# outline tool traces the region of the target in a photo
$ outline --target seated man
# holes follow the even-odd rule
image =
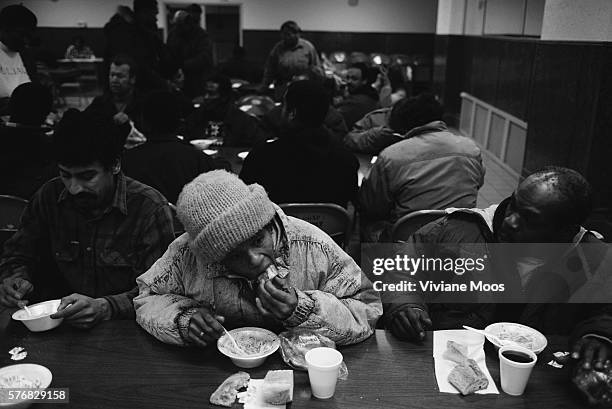
[[[450,207],[475,207],[479,188],[483,185],[485,171],[482,161],[480,150],[473,140],[448,131],[444,122],[440,121],[442,114],[442,108],[435,97],[424,94],[402,103],[401,108],[394,109],[391,120],[393,129],[399,130],[403,136],[402,141],[389,146],[380,153],[367,178],[363,181],[359,194],[359,201],[362,218],[362,240],[368,242],[389,241],[391,226],[401,217],[416,210],[443,209]]]
[[[260,183],[270,195],[271,200],[277,203],[303,202],[331,202],[346,207],[348,201],[354,201],[357,191],[357,172],[359,168],[359,161],[340,144],[332,140],[329,131],[323,124],[329,105],[327,92],[319,82],[311,80],[304,80],[291,83],[286,91],[283,111],[283,115],[288,124],[282,137],[275,141],[255,147],[245,159],[240,176],[246,183]]]
[[[348,68],[347,75],[347,95],[337,106],[338,110],[344,117],[347,126],[350,130],[358,120],[368,113],[380,107],[379,100],[379,95],[376,89],[372,87],[368,78],[368,67],[363,63],[355,63]]]
[[[215,165],[213,159],[187,142],[180,140],[176,133],[180,120],[180,108],[178,100],[173,94],[167,91],[154,91],[143,101],[143,130],[147,136],[147,142],[127,151],[123,158],[123,169],[125,174],[160,191],[171,203],[176,203],[178,196],[184,185],[192,180],[201,173],[214,169]]]
[[[142,98],[138,94],[136,86],[136,74],[137,70],[135,61],[130,57],[126,55],[117,55],[111,61],[109,73],[109,90],[104,94],[95,98],[85,110],[90,114],[101,120],[112,122],[118,125],[130,124],[131,128],[127,137],[125,147],[129,149],[145,142],[146,138],[139,130],[142,126],[140,122],[142,105]]]
[[[65,318],[66,322],[79,327],[91,327],[103,320],[134,317],[132,298],[137,294],[135,278],[149,268],[163,253],[173,238],[172,216],[165,198],[152,188],[124,176],[121,172],[120,156],[122,140],[115,129],[95,122],[89,115],[75,110],[68,110],[60,122],[54,136],[53,149],[59,169],[60,176],[49,181],[34,195],[22,217],[22,227],[5,245],[0,264],[0,304],[10,307],[27,305],[29,301],[40,301],[63,296],[58,312],[51,318]]]
[[[28,199],[47,181],[57,176],[57,167],[54,163],[49,152],[50,138],[48,134],[52,128],[46,126],[45,121],[52,107],[53,97],[49,89],[37,83],[28,82],[20,85],[14,90],[9,103],[10,121],[0,125],[0,193]]]
[[[204,347],[212,344],[223,334],[222,323],[229,328],[248,326],[264,327],[276,331],[297,327],[313,329],[342,345],[363,341],[371,335],[382,310],[379,296],[357,265],[328,235],[309,223],[286,215],[270,201],[264,189],[256,184],[247,186],[233,174],[219,169],[201,175],[184,187],[178,201],[178,217],[188,231],[172,243],[162,258],[137,280],[141,292],[134,300],[137,322],[152,335],[166,343]],[[278,271],[278,275],[270,280],[266,270]]]
[[[385,322],[397,337],[414,340],[422,340],[428,327],[436,329],[461,328],[462,324],[481,328],[495,321],[508,321],[522,323],[537,329],[545,334],[570,334],[575,358],[585,357],[583,353],[591,347],[587,361],[593,358],[600,364],[610,357],[612,334],[612,310],[609,302],[612,274],[612,250],[598,239],[598,235],[581,227],[591,211],[590,189],[585,179],[575,171],[566,168],[550,167],[532,174],[523,181],[512,196],[501,203],[488,209],[457,209],[445,217],[423,227],[412,236],[409,242],[409,253],[433,259],[443,253],[445,257],[465,257],[465,248],[470,248],[472,254],[484,255],[486,268],[497,277],[505,277],[502,282],[515,292],[499,295],[498,301],[510,300],[510,303],[487,304],[433,303],[434,296],[421,293],[402,294],[402,299],[385,296]],[[441,277],[448,282],[454,279],[452,271]],[[402,274],[401,280],[413,280],[410,275]],[[497,247],[493,243],[513,243]],[[513,302],[518,297],[526,302]]]
[[[250,147],[266,140],[266,135],[257,119],[240,110],[234,103],[230,78],[220,75],[215,75],[207,80],[205,87],[205,93],[203,97],[194,99],[196,108],[188,117],[186,121],[186,135],[189,140],[204,138],[217,138],[226,146]]]

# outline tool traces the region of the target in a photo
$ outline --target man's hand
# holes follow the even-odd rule
[[[256,298],[256,303],[259,310],[264,316],[272,316],[282,321],[290,317],[297,306],[298,301],[295,289],[288,287],[286,280],[277,276],[270,280],[264,280],[260,282],[257,290],[258,298]]]
[[[421,309],[410,306],[401,307],[392,313],[391,322],[391,330],[394,335],[401,339],[405,339],[415,341],[422,341],[425,337],[425,330],[431,327],[432,323],[427,312]]]
[[[578,361],[579,366],[581,364],[583,368],[587,370],[593,367],[596,369],[603,369],[604,363],[607,359],[612,359],[612,345],[604,340],[592,337],[584,337],[575,342],[572,348],[571,358]]]
[[[216,315],[212,315],[210,311],[206,308],[202,307],[190,319],[187,337],[194,344],[203,348],[215,343],[217,339],[221,337],[224,333],[222,325],[224,321],[224,317]]]
[[[113,120],[116,125],[121,125],[126,123],[129,122],[129,118],[128,115],[123,112],[119,112],[113,116]]]
[[[111,317],[111,309],[107,300],[103,298],[93,298],[80,294],[75,293],[65,297],[63,297],[56,313],[49,317],[56,319],[64,318],[67,323],[76,327],[86,329],[91,328],[103,320],[109,320]]]
[[[30,302],[26,299],[22,298],[33,290],[33,285],[26,279],[19,277],[6,277],[0,284],[0,304],[9,307],[14,307],[16,306],[21,308]]]

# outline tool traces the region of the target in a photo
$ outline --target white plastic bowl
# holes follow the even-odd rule
[[[30,331],[37,332],[46,331],[54,328],[62,324],[63,318],[57,319],[50,318],[50,315],[54,314],[57,310],[62,300],[56,299],[58,300],[51,300],[31,305],[28,308],[32,315],[29,315],[25,309],[21,309],[15,312],[12,316],[13,320],[21,321]]]
[[[521,324],[508,322],[500,322],[491,324],[485,328],[485,331],[498,337],[502,336],[503,341],[503,334],[512,334],[523,337],[531,341],[528,343],[519,337],[518,339],[506,338],[513,341],[537,354],[543,351],[547,345],[547,339],[542,333],[530,327]],[[501,345],[491,338],[488,335],[487,338],[498,350]]]
[[[50,370],[42,365],[34,364],[17,364],[0,368],[0,381],[11,376],[23,376],[32,381],[37,380],[40,382],[40,388],[37,390],[42,390],[48,388],[52,380],[52,374]],[[12,403],[4,402],[5,403],[0,402],[0,408],[21,409],[28,408],[33,402],[33,400],[21,400]]]
[[[265,340],[270,343],[270,347],[260,354],[244,356],[233,352],[231,348],[233,348],[233,343],[226,334],[217,340],[217,346],[220,352],[229,357],[236,366],[243,368],[253,368],[261,365],[265,361],[267,357],[274,353],[280,347],[280,341],[277,335],[270,331],[262,328],[254,327],[244,327],[231,330],[229,332],[236,340],[241,347],[240,340],[246,336],[250,336]]]
[[[195,139],[190,141],[190,143],[199,149],[208,149],[210,146],[218,141],[217,139]]]

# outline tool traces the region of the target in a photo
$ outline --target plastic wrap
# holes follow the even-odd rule
[[[307,366],[305,359],[305,354],[310,350],[319,347],[327,347],[336,349],[335,343],[328,338],[314,331],[305,329],[295,329],[279,334],[281,345],[281,354],[285,362],[294,369],[307,371]],[[345,380],[348,378],[348,369],[344,361],[342,363],[339,372],[338,379]]]

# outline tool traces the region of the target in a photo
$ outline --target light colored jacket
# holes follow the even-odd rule
[[[172,243],[164,255],[145,273],[137,278],[140,293],[134,300],[137,321],[144,329],[163,342],[185,346],[190,318],[200,306],[206,306],[216,314],[224,316],[227,327],[258,326],[275,330],[296,327],[313,329],[328,337],[340,345],[357,343],[366,339],[372,334],[377,320],[383,314],[380,297],[359,267],[329,236],[316,227],[304,221],[286,215],[277,207],[277,215],[284,232],[275,252],[277,263],[288,271],[287,279],[288,285],[295,288],[298,298],[298,304],[292,315],[283,322],[266,319],[260,314],[255,304],[255,294],[249,281],[235,276],[228,277],[229,271],[220,263],[203,263],[188,245],[188,234],[183,234]]]

